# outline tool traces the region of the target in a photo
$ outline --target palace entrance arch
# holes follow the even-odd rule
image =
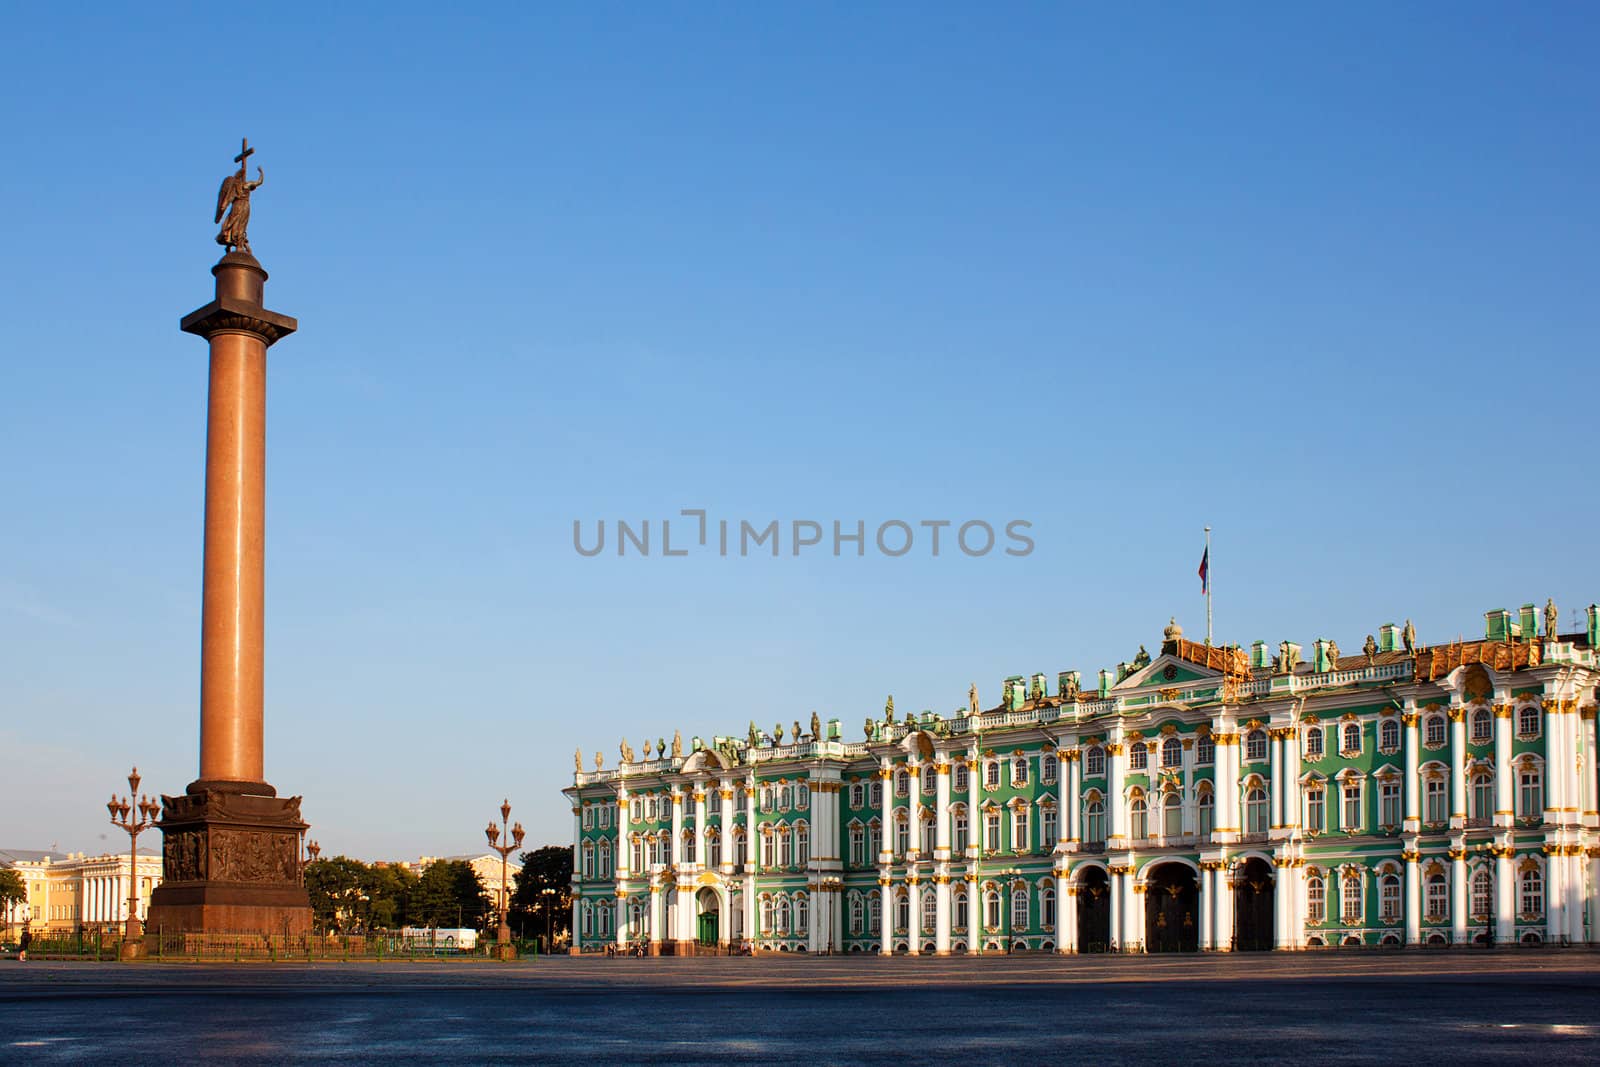
[[[695,939],[697,944],[704,946],[714,946],[719,943],[720,925],[720,903],[717,891],[709,887],[703,887],[695,894],[696,916]]]
[[[1107,874],[1103,867],[1092,866],[1081,869],[1074,880],[1076,895],[1078,952],[1106,952],[1110,941],[1110,888]]]
[[[1234,949],[1240,951],[1265,951],[1274,948],[1275,877],[1271,866],[1260,857],[1251,857],[1240,864],[1235,871],[1235,916]]]
[[[1145,947],[1148,952],[1198,951],[1199,892],[1195,871],[1185,864],[1173,861],[1156,863],[1147,873],[1145,888]]]

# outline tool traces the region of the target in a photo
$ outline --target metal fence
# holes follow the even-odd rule
[[[157,929],[146,931],[143,941],[144,959],[171,962],[308,962],[341,961],[481,960],[495,958],[496,943],[492,938],[482,939],[470,950],[442,941],[436,943],[384,933],[361,935],[294,935],[246,933],[214,934],[172,933]],[[84,932],[33,935],[28,950],[30,959],[117,961],[124,940],[119,935]],[[539,954],[537,941],[513,941],[518,957],[533,957]]]

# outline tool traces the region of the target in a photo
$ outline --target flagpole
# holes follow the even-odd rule
[[[1205,556],[1207,560],[1206,591],[1206,608],[1207,612],[1206,619],[1207,628],[1206,633],[1206,643],[1209,647],[1212,643],[1212,587],[1211,566],[1209,562],[1209,535],[1211,529],[1208,524],[1205,528]]]

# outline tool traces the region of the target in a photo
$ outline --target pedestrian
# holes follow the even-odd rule
[[[27,925],[24,925],[19,940],[19,951],[18,956],[19,962],[25,962],[27,959],[27,952],[32,939],[31,930]]]

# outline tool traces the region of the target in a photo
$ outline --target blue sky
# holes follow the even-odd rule
[[[891,691],[900,710],[956,708],[974,680],[990,702],[1006,674],[1106,667],[1158,642],[1168,616],[1204,632],[1196,571],[1204,523],[1213,525],[1218,641],[1336,638],[1349,650],[1384,622],[1413,618],[1424,642],[1479,633],[1484,610],[1555,596],[1564,615],[1597,598],[1591,416],[1596,379],[1596,15],[1579,5],[1060,5],[522,6],[445,16],[432,4],[11,10],[4,13],[7,147],[0,173],[0,491],[0,842],[17,847],[104,848],[102,798],[136,760],[152,787],[176,793],[196,772],[205,349],[176,320],[209,298],[214,192],[246,134],[267,174],[250,225],[272,306],[302,323],[269,357],[267,773],[281,791],[299,793],[324,849],[375,858],[468,851],[504,795],[537,841],[565,842],[572,749],[615,756],[619,738],[743,732],[746,723],[839,716],[852,740]],[[656,520],[696,506],[731,520],[1029,520],[1032,555],[760,558],[577,556],[572,521]]]

